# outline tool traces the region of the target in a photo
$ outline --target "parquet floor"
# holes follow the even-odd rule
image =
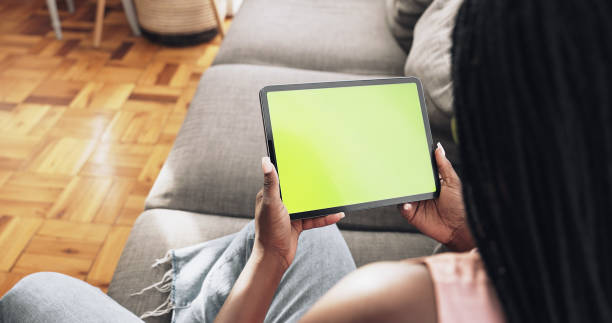
[[[67,13],[64,1],[58,1],[64,36],[62,41],[55,40],[44,0],[1,0],[0,5],[0,297],[26,274],[41,271],[57,271],[79,278],[106,290],[133,223],[143,208],[144,200],[168,153],[182,122],[200,76],[212,62],[220,43],[219,37],[207,44],[185,48],[166,48],[132,36],[119,1],[107,5],[102,46],[98,49],[92,48],[92,35],[95,1],[76,1],[76,14]]]

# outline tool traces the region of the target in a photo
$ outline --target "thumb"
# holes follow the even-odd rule
[[[264,182],[263,195],[264,199],[272,200],[275,199],[280,199],[280,193],[278,176],[274,166],[271,162],[269,157],[262,157],[262,169],[264,173]]]
[[[435,156],[439,174],[442,180],[447,184],[451,186],[456,185],[460,182],[458,176],[455,171],[450,161],[446,157],[444,149],[438,141],[437,148],[435,152]]]

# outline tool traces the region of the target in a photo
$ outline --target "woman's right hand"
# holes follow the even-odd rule
[[[441,188],[439,197],[435,199],[421,201],[399,205],[402,216],[418,229],[424,234],[444,244],[450,249],[456,251],[466,251],[475,247],[472,236],[466,222],[466,215],[462,193],[462,185],[460,180],[450,162],[446,157],[443,147],[438,142],[438,147],[435,152],[435,156],[441,181]]]

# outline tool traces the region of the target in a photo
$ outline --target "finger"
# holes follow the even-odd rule
[[[412,213],[411,212],[413,211],[413,205],[410,203],[405,203],[402,205],[400,205],[400,211],[403,215],[407,215]]]
[[[278,176],[273,164],[271,162],[269,157],[262,157],[262,169],[264,173],[264,177],[263,198],[270,200],[276,199],[280,199],[280,195],[279,184]]]
[[[302,230],[307,230],[326,226],[331,225],[336,223],[346,216],[343,211],[339,213],[337,213],[321,217],[309,219],[304,219],[302,225]]]
[[[302,223],[302,231],[308,230],[313,228],[313,219],[303,219],[299,221],[303,222]]]
[[[438,141],[437,145],[437,149],[435,151],[435,156],[438,169],[441,179],[445,182],[450,185],[454,185],[459,182],[458,177],[450,161],[446,157],[444,149]]]
[[[316,222],[320,221],[321,218],[319,217],[320,218],[303,219],[302,222],[302,231],[304,231],[312,229],[317,228],[318,223]]]
[[[261,206],[261,205],[263,201],[263,188],[258,191],[258,192],[255,199],[255,207],[256,209]]]
[[[414,215],[415,207],[412,203],[404,203],[400,208],[400,212],[405,219],[411,220]]]

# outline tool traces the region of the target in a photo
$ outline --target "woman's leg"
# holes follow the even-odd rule
[[[297,322],[314,304],[320,298],[341,279],[356,269],[354,261],[346,243],[336,225],[306,231],[302,233],[299,239],[297,252],[293,262],[283,277],[266,317],[266,322]]]
[[[80,280],[62,274],[45,272],[28,275],[19,282],[5,295],[0,300],[0,322],[8,323],[31,322],[47,322],[51,323],[60,322],[70,323],[75,322],[144,322],[98,289]]]
[[[176,274],[174,289],[174,322],[212,322],[221,308],[251,254],[255,235],[254,224],[252,220],[246,227],[231,237],[231,241],[214,240],[201,245],[195,257],[191,248],[175,251],[175,263],[182,264]],[[264,322],[294,322],[299,320],[314,303],[343,277],[355,269],[355,263],[345,242],[336,225],[305,231],[300,236],[296,255],[292,264],[282,278]]]

